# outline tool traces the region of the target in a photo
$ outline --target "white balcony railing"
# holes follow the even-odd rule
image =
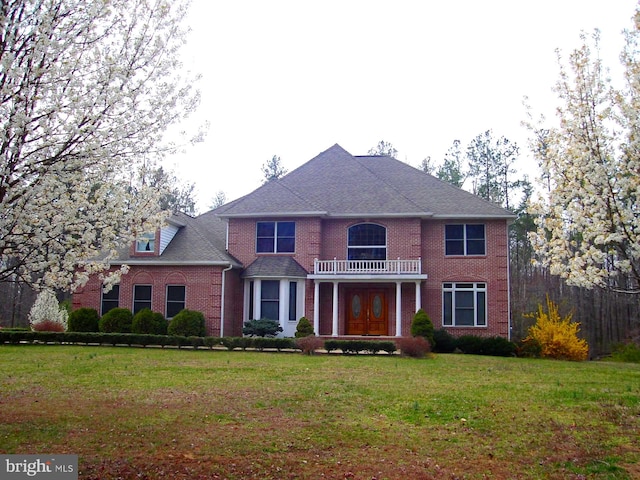
[[[355,274],[421,274],[421,259],[409,260],[403,260],[399,258],[395,260],[340,260],[336,259],[330,260],[314,260],[314,274],[320,275]]]

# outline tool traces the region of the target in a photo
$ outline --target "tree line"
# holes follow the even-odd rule
[[[34,298],[32,289],[50,287],[67,292],[86,281],[89,275],[104,272],[106,284],[116,283],[122,271],[107,273],[111,257],[140,233],[158,227],[173,210],[195,214],[192,185],[182,184],[174,173],[161,167],[163,159],[180,146],[166,140],[166,132],[194,111],[200,101],[196,78],[182,70],[179,55],[187,31],[182,25],[189,3],[185,0],[115,0],[104,2],[10,0],[0,3],[0,201],[0,319],[11,326],[25,317]],[[528,321],[521,315],[535,310],[547,295],[567,311],[572,309],[596,355],[640,327],[640,121],[640,8],[625,34],[625,46],[620,56],[624,76],[614,84],[599,54],[599,33],[581,36],[581,45],[565,57],[558,51],[559,78],[554,88],[558,99],[557,118],[534,120],[531,107],[525,124],[530,134],[528,149],[539,167],[539,181],[534,184],[514,169],[521,152],[517,144],[486,129],[465,145],[456,139],[439,163],[425,157],[418,168],[515,212],[517,217],[510,228],[510,250],[513,338],[525,336]],[[287,173],[276,154],[262,166],[265,183]],[[397,149],[383,140],[368,153],[397,156]],[[227,201],[222,191],[212,199],[212,208]],[[184,142],[200,140],[203,132],[199,131]]]

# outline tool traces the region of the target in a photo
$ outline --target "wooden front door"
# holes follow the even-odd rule
[[[346,332],[347,335],[388,335],[388,309],[387,305],[386,292],[380,289],[353,289],[348,291],[347,299]]]

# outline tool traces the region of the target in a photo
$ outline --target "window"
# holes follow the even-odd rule
[[[167,286],[166,307],[166,318],[172,318],[178,313],[185,308],[185,286],[173,285]]]
[[[469,256],[474,255],[485,255],[485,224],[454,224],[445,226],[445,255],[465,255]]]
[[[380,225],[369,223],[364,223],[351,226],[348,231],[348,260],[386,260],[386,228]]]
[[[152,296],[152,285],[134,285],[133,311],[134,315],[141,310],[146,308],[151,309],[152,304],[151,300]]]
[[[155,251],[155,233],[145,233],[139,237],[136,241],[136,252],[151,252],[151,253]]]
[[[286,221],[288,222],[257,222],[256,249],[257,253],[295,253],[295,222]]]
[[[443,326],[486,326],[487,321],[486,296],[486,283],[445,283],[443,286]]]
[[[289,321],[297,321],[297,282],[291,281],[289,284],[289,310],[288,317]]]
[[[119,285],[114,285],[109,292],[104,293],[104,288],[102,291],[101,310],[101,314],[103,315],[113,308],[119,307]]]
[[[279,320],[279,286],[280,282],[277,280],[265,280],[261,282],[261,318],[264,318],[274,320]]]

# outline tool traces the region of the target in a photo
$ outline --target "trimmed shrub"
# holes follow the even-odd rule
[[[209,349],[213,349],[213,347],[222,345],[222,339],[219,337],[205,337],[204,340],[204,346],[208,347]]]
[[[243,329],[243,334],[248,336],[269,337],[273,337],[283,331],[277,320],[265,319],[261,319],[259,320],[256,319],[245,322]]]
[[[76,332],[99,332],[99,323],[100,317],[97,310],[87,307],[83,307],[73,311],[69,314],[68,323],[69,331]]]
[[[295,335],[296,338],[301,338],[309,336],[315,335],[313,328],[309,320],[305,317],[301,317],[297,325]]]
[[[295,346],[302,351],[303,354],[308,355],[314,355],[315,351],[320,349],[323,347],[324,343],[323,339],[314,335],[307,335],[296,338],[295,342]]]
[[[117,308],[113,308],[103,315],[99,322],[99,331],[105,333],[130,333],[131,329],[133,316],[130,310],[119,307]]]
[[[430,344],[426,338],[422,336],[414,336],[412,337],[401,337],[396,340],[396,344],[401,353],[402,356],[407,356],[415,358],[424,358],[431,350]]]
[[[541,357],[567,360],[580,361],[586,360],[588,356],[588,345],[586,340],[578,338],[579,323],[572,322],[572,312],[563,317],[559,314],[558,305],[547,296],[547,312],[544,311],[543,306],[539,304],[537,313],[524,316],[536,319],[536,323],[529,328],[527,339],[534,339],[541,345]]]
[[[457,338],[456,341],[456,348],[463,353],[468,354],[474,354],[478,355],[483,354],[483,338],[478,336],[472,335],[464,335]]]
[[[440,353],[451,353],[455,351],[457,342],[455,337],[449,333],[446,329],[439,329],[434,331],[434,342],[433,346],[432,351]]]
[[[411,335],[415,337],[420,336],[424,338],[432,345],[434,344],[434,328],[433,324],[428,315],[423,309],[419,309],[414,316],[411,326]]]
[[[482,349],[484,355],[507,357],[515,356],[516,352],[516,344],[503,337],[497,336],[489,337],[483,338]]]
[[[206,331],[204,315],[198,311],[184,309],[174,316],[168,326],[168,334],[172,335],[188,337],[191,336],[199,336],[203,337],[206,335]]]
[[[146,334],[163,335],[167,334],[168,323],[162,314],[157,312],[154,312],[147,308],[141,310],[133,316],[132,325],[132,333]]]

